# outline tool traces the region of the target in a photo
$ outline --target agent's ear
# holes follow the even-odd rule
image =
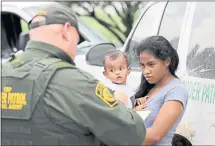
[[[171,62],[171,58],[169,56],[164,62],[166,67],[168,67],[169,66]]]
[[[70,36],[69,35],[68,31],[69,33],[69,29],[71,25],[71,24],[67,22],[68,23],[65,23],[61,29],[62,33],[62,36],[64,40],[68,41]]]

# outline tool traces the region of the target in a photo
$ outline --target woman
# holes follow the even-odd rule
[[[146,138],[143,145],[170,145],[176,129],[183,115],[187,105],[188,96],[188,92],[185,85],[179,80],[175,73],[178,67],[179,62],[179,58],[177,52],[165,38],[161,36],[151,36],[140,42],[141,43],[137,46],[137,50],[142,71],[143,75],[139,91],[135,95],[136,98],[147,97],[147,106],[145,109],[152,111],[145,121],[145,123],[147,130]],[[144,101],[136,99],[140,102],[144,103]]]

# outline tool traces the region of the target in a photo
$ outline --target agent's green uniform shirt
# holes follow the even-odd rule
[[[45,92],[44,102],[45,108],[47,112],[47,116],[57,125],[77,134],[82,135],[92,134],[89,141],[93,142],[99,140],[108,145],[141,145],[143,142],[145,137],[146,131],[143,121],[139,115],[134,111],[125,107],[122,103],[114,100],[111,96],[112,94],[97,80],[92,76],[76,67],[72,59],[65,53],[58,48],[48,44],[40,42],[33,41],[29,41],[26,48],[25,55],[22,55],[21,60],[25,61],[31,61],[36,58],[42,58],[50,54],[51,57],[56,57],[66,62],[73,64],[73,68],[62,69],[57,71],[50,81],[47,88]]]

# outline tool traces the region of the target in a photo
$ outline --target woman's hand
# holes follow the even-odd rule
[[[140,111],[147,107],[147,106],[146,102],[145,104],[142,104],[135,107],[134,108],[135,111]]]
[[[134,109],[135,111],[139,111],[142,110],[147,107],[147,105],[146,101],[148,100],[149,96],[144,96],[146,97],[143,97],[136,99],[137,105]]]
[[[148,101],[149,96],[144,96],[146,97],[143,97],[136,99],[136,101],[138,105],[139,106],[143,104],[146,104],[147,99]]]

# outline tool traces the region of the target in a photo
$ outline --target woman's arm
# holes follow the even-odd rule
[[[160,141],[167,133],[175,123],[181,114],[183,110],[183,104],[179,101],[174,100],[170,100],[165,102],[164,103],[161,108],[152,126],[152,127],[147,129],[146,137],[144,142],[143,145],[149,145],[154,144]]]

